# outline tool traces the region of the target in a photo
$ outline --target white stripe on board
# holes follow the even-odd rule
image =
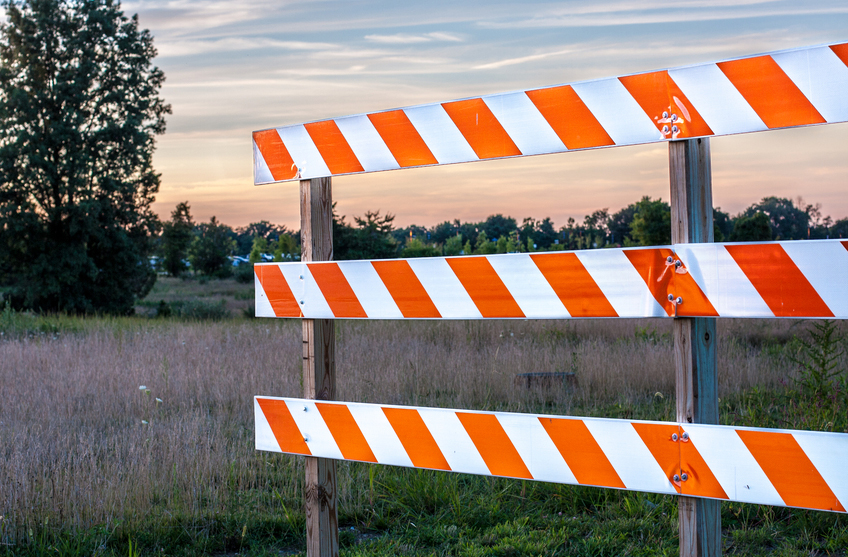
[[[612,78],[588,82],[573,84],[572,88],[586,105],[616,144],[623,145],[643,143],[663,140],[662,134],[618,78]]]
[[[329,429],[315,404],[314,400],[284,400],[295,422],[312,454],[327,458],[343,460],[343,456]]]
[[[368,318],[395,319],[402,319],[403,315],[394,300],[377,273],[370,261],[339,261],[337,264],[347,280],[358,301],[362,306]]]
[[[376,459],[379,463],[409,467],[414,467],[412,462],[385,414],[379,405],[347,403],[346,404]]]
[[[807,244],[803,242],[786,242],[781,244],[786,253],[798,267],[834,315],[840,318],[848,318],[848,256],[848,252],[838,240]]]
[[[335,122],[361,164],[365,172],[384,170],[399,169],[400,166],[371,122],[367,115],[359,115],[335,119]]]
[[[417,258],[406,260],[443,318],[456,318],[475,319],[482,318],[482,315],[465,289],[445,259],[437,258]]]
[[[658,303],[649,290],[643,279],[623,251],[618,249],[611,250],[587,250],[574,252],[587,271],[591,276],[614,309],[619,317],[668,317],[665,309]]]
[[[480,160],[442,106],[438,104],[433,104],[403,109],[405,113],[424,141],[439,164],[447,164]]]
[[[674,246],[675,252],[684,264],[691,275],[720,316],[749,317],[774,315],[773,313],[730,254],[723,245],[703,243],[705,244],[681,244]]]
[[[686,68],[668,70],[669,75],[679,87],[716,135],[761,131],[769,129],[721,70],[714,63]]]
[[[578,484],[577,480],[548,434],[536,416],[522,415],[506,413],[496,413],[497,419],[535,480],[561,483]]]
[[[255,304],[255,316],[258,317],[277,317],[276,316],[259,279],[254,269]]]
[[[259,450],[277,452],[282,452],[280,447],[264,413],[258,403],[257,397],[254,397],[255,434],[255,449]]]
[[[255,141],[253,141],[254,169],[254,182],[257,184],[272,183],[274,179]]]
[[[584,423],[612,465],[627,489],[660,493],[677,494],[677,491],[630,422],[621,420],[601,419],[583,419]]]
[[[527,318],[565,318],[570,316],[562,302],[539,269],[528,254],[511,254],[506,256],[500,255],[488,256],[487,259]]]
[[[793,51],[772,55],[774,60],[828,122],[840,122],[848,119],[848,103],[845,96],[848,89],[848,68],[829,47],[815,48]]]
[[[567,150],[563,143],[536,107],[524,92],[486,96],[482,98],[506,132],[514,142],[523,155],[527,155],[560,152]]]
[[[301,178],[306,179],[317,177],[332,176],[330,171],[310,136],[303,125],[290,126],[292,127],[277,128],[278,133],[296,166],[301,169]]]
[[[452,470],[458,472],[486,475],[491,475],[489,470],[470,437],[454,411],[429,408],[418,408],[419,415],[430,432]]]
[[[845,472],[845,466],[848,461],[848,435],[835,435],[830,433],[795,431],[792,435],[844,508],[848,510],[848,476]]]
[[[784,506],[785,504],[770,481],[737,433],[726,426],[718,426],[691,424],[681,424],[682,429],[690,435],[690,439],[729,498],[736,501]]]
[[[311,318],[333,318],[334,314],[322,292],[318,286],[307,265],[302,263],[294,265],[280,265],[281,270],[294,295],[297,302],[301,305],[303,314]]]

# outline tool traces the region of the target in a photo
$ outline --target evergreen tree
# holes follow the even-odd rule
[[[158,96],[165,75],[151,63],[156,53],[150,33],[139,29],[137,17],[125,18],[118,3],[111,0],[4,0],[5,23],[0,26],[0,265],[5,271],[3,279],[15,306],[46,311],[132,313],[136,299],[147,294],[156,277],[149,263],[153,236],[158,230],[158,220],[151,208],[160,181],[152,166],[155,135],[163,133],[169,106]]]
[[[193,237],[194,223],[190,214],[190,207],[187,201],[178,204],[171,214],[171,221],[164,223],[161,237],[163,264],[164,270],[171,276],[178,277],[187,271],[186,262]]]

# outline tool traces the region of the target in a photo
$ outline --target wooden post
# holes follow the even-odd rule
[[[677,318],[674,322],[674,351],[676,374],[677,420],[681,423],[718,424],[718,407],[716,361],[716,320],[712,318]],[[669,142],[669,157],[671,199],[672,243],[701,243],[714,241],[709,138]],[[719,501],[679,496],[679,540],[681,557],[718,557],[721,553],[721,522]]]
[[[305,500],[306,504],[307,557],[336,557],[338,553],[338,527],[335,460],[306,456]],[[333,259],[332,224],[332,194],[330,177],[300,181],[302,261],[327,261]],[[335,396],[335,346],[334,321],[326,319],[304,319],[302,323],[303,329],[303,375],[304,399],[332,400]]]

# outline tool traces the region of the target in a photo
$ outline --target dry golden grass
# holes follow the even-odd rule
[[[299,396],[301,392],[301,334],[300,321],[261,320],[194,323],[140,320],[89,322],[80,332],[36,338],[14,338],[0,341],[0,527],[0,541],[17,540],[29,526],[46,523],[64,528],[142,524],[150,515],[180,512],[199,521],[241,493],[267,492],[289,501],[300,498],[300,461],[295,458],[270,458],[253,450],[253,395]],[[338,398],[342,400],[536,412],[545,398],[561,413],[596,402],[639,401],[660,392],[672,396],[674,383],[670,320],[586,321],[384,322],[338,322],[337,327]],[[770,347],[791,335],[792,322],[721,321],[719,352],[720,396],[756,385],[772,385],[790,373],[790,366],[778,350],[770,356]],[[576,371],[580,385],[576,390],[543,393],[513,388],[514,374],[540,371]],[[353,488],[343,469],[340,485],[342,505]]]

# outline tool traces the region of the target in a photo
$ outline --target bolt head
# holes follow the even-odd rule
[[[683,481],[687,481],[688,477],[689,476],[685,473],[682,473],[681,476],[681,480]]]
[[[677,433],[673,433],[671,437],[672,441],[675,441],[675,443],[678,439],[678,437]]]
[[[689,434],[685,432],[682,434],[682,438],[684,441],[688,441],[689,439]]]
[[[674,298],[673,294],[669,294],[668,296],[668,300],[673,302]]]
[[[679,475],[675,474],[672,479],[673,479],[674,482],[680,482],[681,479]]]
[[[682,305],[683,301],[682,297],[678,297],[676,300],[676,304],[680,305],[681,303]]]

